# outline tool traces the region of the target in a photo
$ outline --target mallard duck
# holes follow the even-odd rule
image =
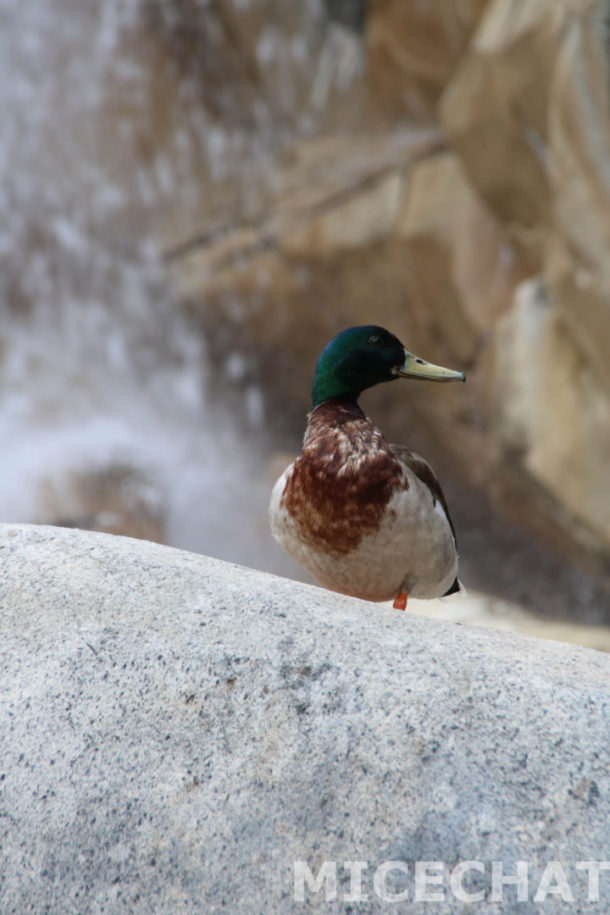
[[[371,601],[394,600],[394,607],[405,610],[408,596],[430,599],[462,590],[457,577],[458,561],[455,532],[440,484],[427,462],[404,446],[389,444],[382,433],[360,408],[357,400],[364,389],[400,378],[426,379],[439,382],[465,381],[464,373],[434,365],[410,353],[395,336],[380,326],[350,327],[334,337],[319,356],[313,381],[312,402],[301,454],[278,479],[270,496],[269,517],[273,535],[292,557],[328,589]]]

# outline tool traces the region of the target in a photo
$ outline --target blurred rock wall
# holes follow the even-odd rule
[[[172,73],[176,81],[151,101],[171,116],[172,132],[188,131],[194,109],[224,141],[239,126],[243,140],[227,145],[226,168],[217,174],[202,161],[191,207],[168,207],[162,220],[165,250],[179,297],[197,316],[210,340],[219,385],[237,392],[245,377],[264,387],[269,429],[302,426],[315,357],[330,336],[346,325],[369,322],[387,325],[421,356],[467,371],[466,388],[419,386],[370,394],[376,419],[396,438],[423,444],[453,489],[484,494],[497,511],[608,582],[610,557],[610,137],[608,85],[608,6],[591,0],[439,0],[425,4],[407,0],[375,0],[353,6],[351,19],[320,3],[280,5],[266,0],[175,3],[170,19],[161,4],[149,3],[147,24],[140,35],[154,74]]]

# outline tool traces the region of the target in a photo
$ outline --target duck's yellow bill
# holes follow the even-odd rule
[[[397,371],[398,376],[440,382],[461,381],[465,382],[466,378],[464,373],[430,363],[419,357],[405,350],[405,360],[403,364]]]

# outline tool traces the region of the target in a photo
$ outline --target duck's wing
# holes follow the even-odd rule
[[[440,503],[449,524],[457,547],[455,530],[444,494],[435,473],[425,459],[410,450],[405,446],[395,444],[391,444],[390,448],[400,462],[411,470],[424,485],[430,490],[435,503]],[[443,596],[447,596],[457,593],[466,594],[466,590],[457,577]]]
[[[430,491],[433,497],[435,503],[440,503],[445,514],[456,542],[455,528],[451,519],[447,503],[443,492],[439,482],[434,472],[428,463],[422,457],[411,451],[405,446],[391,443],[390,448],[400,462],[411,470],[417,477]]]

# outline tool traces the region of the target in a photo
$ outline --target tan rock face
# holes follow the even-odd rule
[[[407,284],[412,320],[417,323],[418,333],[431,349],[443,344],[453,350],[456,356],[465,366],[473,362],[481,336],[492,327],[496,318],[508,308],[519,273],[512,249],[499,221],[472,188],[457,157],[449,152],[423,159],[413,168],[397,224],[397,235],[404,240],[407,263]]]
[[[565,509],[584,525],[590,527],[600,542],[610,539],[610,470],[610,402],[596,383],[593,373],[570,334],[559,309],[542,280],[530,280],[518,287],[513,308],[498,322],[494,344],[496,357],[493,432],[500,451],[500,459],[510,461],[516,457],[525,470]]]
[[[282,376],[281,392],[287,409],[296,404],[301,415],[308,409],[312,370],[321,346],[343,327],[360,323],[379,323],[404,336],[410,327],[407,315],[407,266],[403,243],[395,231],[407,185],[411,158],[426,152],[430,141],[399,138],[392,143],[364,137],[353,156],[354,139],[345,137],[328,144],[302,144],[293,160],[284,164],[275,197],[270,198],[265,217],[255,225],[241,225],[174,259],[173,272],[183,296],[201,313],[208,334],[222,348],[227,346],[257,354],[257,378],[267,389],[276,387],[279,365]],[[224,333],[221,328],[230,328],[230,342]],[[206,301],[206,311],[200,310],[200,301]]]
[[[534,272],[541,266],[546,229],[550,217],[551,201],[548,170],[548,98],[558,50],[562,23],[568,14],[569,3],[552,0],[538,0],[516,5],[509,0],[495,0],[488,7],[470,44],[445,90],[440,105],[441,120],[471,182],[502,222],[527,271]]]
[[[201,187],[198,224],[168,216],[164,224],[173,281],[206,330],[220,378],[223,361],[234,352],[252,355],[253,373],[276,410],[296,421],[307,408],[313,363],[322,345],[343,326],[373,321],[388,326],[421,356],[467,370],[468,386],[441,392],[412,384],[402,402],[382,389],[371,394],[375,418],[396,438],[410,426],[416,447],[427,442],[427,457],[453,472],[455,489],[469,482],[513,519],[571,558],[595,554],[597,573],[607,581],[610,564],[610,359],[610,138],[607,55],[599,5],[593,0],[540,0],[418,4],[396,0],[376,0],[369,5],[364,29],[365,87],[372,104],[333,123],[336,98],[319,118],[317,135],[287,143],[259,167],[244,161],[248,192],[239,186],[237,167],[225,183]],[[403,123],[407,114],[412,122],[441,123],[445,132],[418,138],[386,125]],[[263,33],[239,31],[243,43]],[[289,118],[280,104],[269,116]],[[321,58],[311,63],[314,82]]]
[[[552,165],[550,177],[553,200],[553,222],[545,266],[559,308],[571,334],[595,373],[598,385],[608,394],[610,390],[610,361],[607,354],[610,337],[610,158],[610,106],[608,66],[604,53],[602,23],[598,17],[572,17],[568,22],[555,70],[549,106],[549,142]]]
[[[366,55],[369,87],[373,105],[391,119],[408,117],[427,122],[435,122],[437,101],[449,77],[489,0],[469,0],[449,3],[444,0],[430,0],[426,3],[408,2],[404,0],[374,0],[369,5],[366,35]]]

